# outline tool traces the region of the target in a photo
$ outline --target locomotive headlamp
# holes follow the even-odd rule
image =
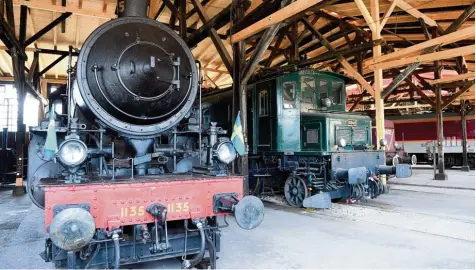
[[[227,164],[229,164],[235,160],[237,153],[232,143],[228,141],[224,141],[226,142],[218,142],[214,147],[214,151],[215,155],[220,162]]]
[[[388,143],[386,139],[385,140],[384,138],[380,140],[380,145],[383,146],[387,146]]]
[[[396,150],[400,150],[401,147],[400,146],[398,143],[399,142],[394,142],[394,147]]]
[[[332,101],[328,98],[325,98],[321,100],[321,102],[322,106],[326,107],[330,107],[332,105]]]
[[[345,147],[346,145],[346,140],[344,138],[340,138],[337,143],[338,146],[341,147]]]
[[[71,139],[67,140],[60,145],[57,155],[58,159],[63,165],[68,166],[77,166],[82,164],[86,160],[87,156],[87,146],[81,141],[77,139]]]

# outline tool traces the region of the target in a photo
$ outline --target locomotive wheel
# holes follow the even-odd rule
[[[392,165],[395,166],[399,164],[399,157],[400,156],[396,155],[392,158]]]
[[[298,176],[295,177],[294,178],[292,174],[286,179],[284,190],[286,199],[289,204],[294,207],[302,207],[304,199],[308,197],[310,195],[309,194],[306,183],[304,179]]]
[[[411,165],[415,166],[416,164],[417,166],[417,159],[416,155],[412,155],[411,158]]]

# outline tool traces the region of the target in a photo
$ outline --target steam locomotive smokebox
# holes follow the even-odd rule
[[[76,101],[85,114],[94,117],[102,122],[110,129],[129,138],[150,138],[174,126],[187,114],[194,102],[197,91],[197,72],[195,62],[190,50],[184,41],[173,31],[167,27],[153,20],[142,17],[122,17],[106,23],[94,31],[88,38],[83,46],[78,59],[77,72],[74,88]],[[139,10],[135,13],[141,14]],[[135,14],[133,10],[129,12]]]

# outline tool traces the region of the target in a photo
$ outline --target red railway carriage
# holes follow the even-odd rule
[[[437,140],[436,114],[420,114],[422,115],[400,116],[394,116],[387,118],[395,124],[395,133],[396,141],[404,143],[406,152],[417,156],[419,161],[431,161],[431,142]],[[461,117],[454,113],[444,113],[443,125],[445,161],[446,166],[458,166],[462,165],[462,134]],[[475,119],[474,115],[469,115],[466,120],[468,141],[467,146],[469,165],[474,168],[474,152],[475,146],[474,142],[475,136]]]

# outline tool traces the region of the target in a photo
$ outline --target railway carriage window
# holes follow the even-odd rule
[[[328,82],[325,80],[320,80],[319,83],[319,87],[320,99],[323,99],[328,97]]]
[[[269,103],[268,98],[269,100],[269,95],[267,90],[262,90],[259,94],[259,116],[261,117],[268,116],[269,114]]]
[[[301,111],[307,112],[308,110],[312,109],[316,109],[316,92],[315,81],[313,77],[305,76],[304,75],[301,79]]]
[[[283,85],[283,108],[287,109],[291,109],[296,108],[295,100],[296,96],[296,86],[295,82],[285,82]]]
[[[333,103],[336,104],[341,104],[342,102],[342,94],[344,86],[342,82],[337,82],[333,81],[332,84],[332,93]]]

